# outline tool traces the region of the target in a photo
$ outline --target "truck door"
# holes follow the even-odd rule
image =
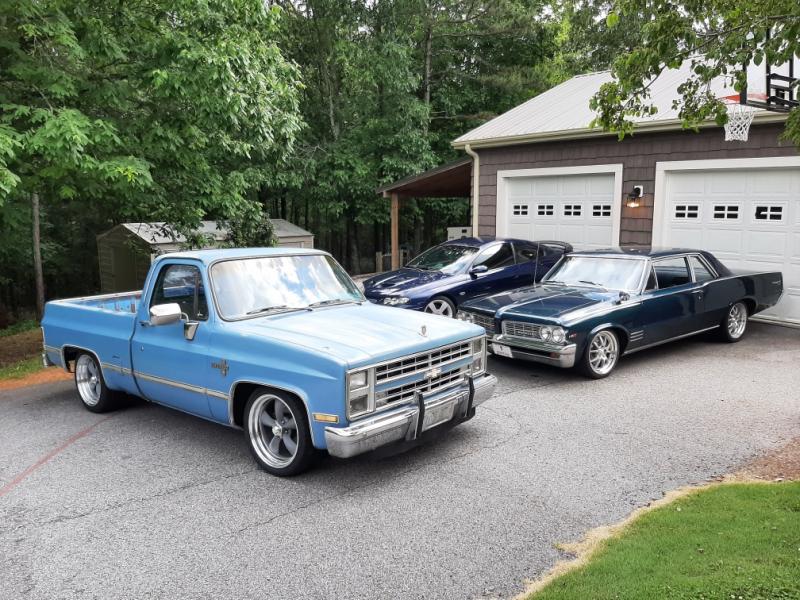
[[[147,399],[190,413],[206,417],[211,416],[205,388],[209,370],[208,343],[210,332],[208,327],[209,313],[203,272],[196,263],[171,261],[161,264],[153,285],[138,314],[131,347],[133,369],[140,390]],[[181,320],[170,324],[156,326],[150,323],[149,312],[153,305],[178,303],[185,317]],[[194,339],[188,341],[184,334],[184,321],[199,321]]]

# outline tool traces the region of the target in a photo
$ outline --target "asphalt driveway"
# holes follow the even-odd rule
[[[699,337],[626,358],[611,379],[590,382],[566,371],[496,359],[489,365],[500,381],[500,389],[471,422],[452,430],[447,438],[391,457],[366,456],[349,461],[325,460],[316,471],[294,479],[276,479],[256,469],[240,433],[154,405],[139,403],[106,418],[82,410],[70,384],[60,383],[0,394],[0,598],[466,598],[513,595],[560,557],[554,543],[577,539],[589,528],[616,520],[672,488],[721,474],[757,453],[800,434],[800,330],[751,323],[749,335],[740,344],[724,345]]]

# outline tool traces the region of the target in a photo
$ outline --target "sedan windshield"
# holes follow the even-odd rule
[[[645,260],[621,259],[593,256],[572,255],[567,257],[552,270],[547,275],[542,281],[546,283],[561,283],[571,285],[600,287],[613,290],[638,291],[645,264]]]
[[[477,252],[479,248],[469,246],[451,245],[444,245],[436,246],[424,252],[408,263],[407,267],[423,270],[431,270],[440,271],[450,274],[458,272],[462,270],[470,263]]]
[[[277,256],[224,261],[214,265],[211,270],[212,286],[220,314],[226,319],[236,319],[261,314],[267,314],[312,308],[341,303],[360,302],[365,300],[357,287],[336,261],[327,255],[309,255]]]

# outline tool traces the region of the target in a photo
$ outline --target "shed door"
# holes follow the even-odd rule
[[[660,223],[653,224],[661,231],[654,237],[664,246],[698,248],[710,250],[727,266],[733,270],[768,271],[783,271],[785,294],[780,304],[761,314],[766,318],[800,324],[800,168],[745,170],[703,170],[666,173],[666,203]]]
[[[505,187],[505,202],[498,206],[502,213],[497,215],[497,231],[499,236],[535,240],[558,240],[568,242],[578,249],[606,248],[618,244],[614,237],[614,220],[619,218],[613,201],[614,191],[614,174],[603,173],[559,176],[511,177],[507,179]]]

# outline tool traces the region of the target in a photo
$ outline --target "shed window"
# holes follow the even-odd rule
[[[537,207],[537,216],[552,216],[554,213],[554,205],[550,204],[539,204]]]
[[[571,216],[576,217],[581,215],[582,208],[580,204],[564,204],[564,216]]]
[[[755,220],[781,221],[783,218],[783,206],[777,205],[757,205],[755,209]]]
[[[513,216],[528,216],[528,204],[514,204],[512,210]]]
[[[692,205],[683,204],[675,206],[675,211],[674,216],[678,219],[697,219],[699,216],[699,205]]]
[[[611,204],[593,204],[592,215],[594,217],[607,217],[611,216]]]
[[[716,220],[736,220],[739,216],[739,205],[714,205],[713,218]]]

